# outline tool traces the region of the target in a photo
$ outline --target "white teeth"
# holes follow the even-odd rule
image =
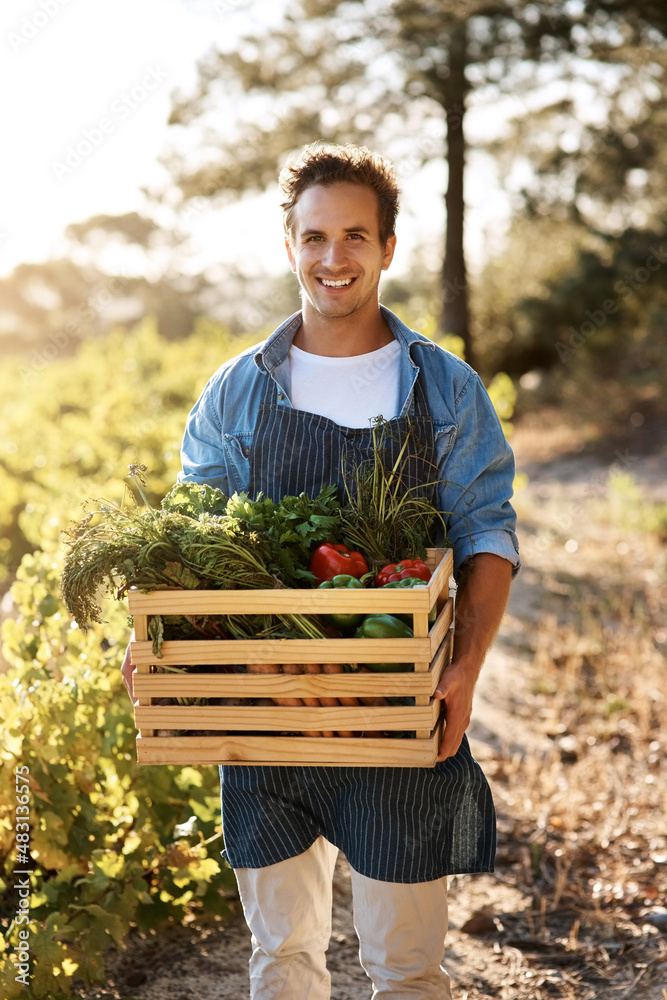
[[[340,280],[336,281],[324,279],[321,279],[323,284],[326,286],[337,287],[341,287],[347,285],[351,283],[353,279],[349,277],[349,279]]]

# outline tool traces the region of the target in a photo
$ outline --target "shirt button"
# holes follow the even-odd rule
[[[243,453],[244,457],[248,457],[250,453],[250,450],[247,446],[243,448]]]
[[[285,397],[283,393],[279,393],[278,395],[278,399],[282,401],[283,399],[284,401]]]

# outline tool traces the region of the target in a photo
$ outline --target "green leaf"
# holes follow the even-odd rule
[[[200,586],[201,582],[200,578],[188,568],[177,562],[169,562],[165,566],[162,572],[166,579],[178,587],[184,589],[196,589]]]
[[[204,513],[216,515],[224,513],[228,499],[221,491],[206,484],[183,482],[174,486],[164,498],[161,503],[162,509],[166,512],[177,512],[197,520]]]
[[[162,659],[161,648],[164,638],[164,618],[160,615],[152,615],[149,621],[148,632],[152,640],[152,653],[158,658]]]

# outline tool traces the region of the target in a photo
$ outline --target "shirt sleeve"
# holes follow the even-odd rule
[[[478,376],[472,371],[457,401],[457,427],[455,441],[441,471],[444,481],[440,489],[440,507],[446,520],[448,537],[454,548],[454,572],[456,576],[465,560],[482,552],[496,554],[512,563],[514,576],[521,566],[516,533],[516,516],[511,503],[515,470],[514,457],[487,392]]]
[[[191,482],[210,485],[219,489],[225,494],[229,494],[229,479],[223,444],[223,434],[219,406],[217,402],[213,379],[207,385],[188,416],[181,447],[181,461],[182,469],[177,478],[179,482]]]

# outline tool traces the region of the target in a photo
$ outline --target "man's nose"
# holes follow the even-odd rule
[[[322,263],[331,268],[343,266],[346,260],[345,248],[343,243],[336,241],[329,241],[326,246],[322,259]]]

